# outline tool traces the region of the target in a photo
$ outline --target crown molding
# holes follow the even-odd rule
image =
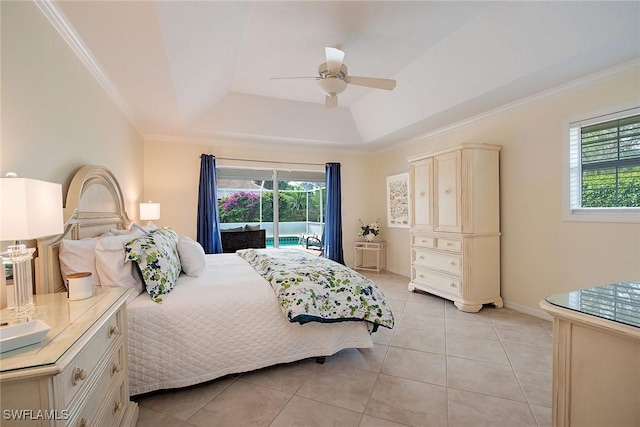
[[[144,134],[143,127],[136,115],[120,93],[111,82],[78,36],[75,31],[65,18],[63,14],[57,7],[52,0],[33,0],[35,4],[70,47],[114,103],[120,110],[128,121],[142,137]]]
[[[145,142],[155,142],[184,143],[217,146],[225,146],[255,148],[265,148],[266,144],[271,148],[277,148],[286,150],[303,151],[307,152],[311,149],[320,152],[333,152],[338,151],[342,153],[362,155],[367,153],[363,152],[366,147],[359,148],[357,143],[347,146],[337,142],[330,142],[319,140],[301,139],[285,137],[281,137],[261,136],[248,134],[221,132],[201,136],[185,135],[151,134],[144,137]]]

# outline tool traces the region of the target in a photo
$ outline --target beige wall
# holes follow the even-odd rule
[[[375,188],[384,188],[385,176],[408,171],[407,157],[467,142],[498,144],[502,146],[501,167],[502,296],[508,304],[537,310],[538,303],[544,296],[580,288],[640,278],[640,224],[567,222],[562,219],[561,205],[562,191],[562,122],[565,118],[633,101],[640,103],[640,72],[528,104],[413,143],[395,147],[375,155],[371,161],[371,168],[379,172],[374,181]],[[389,244],[389,269],[409,276],[410,262],[409,234],[407,229],[386,229],[382,231]],[[385,202],[381,195],[376,197],[373,212],[383,217],[386,210]]]
[[[370,184],[374,174],[369,166],[369,154],[317,149],[307,147],[295,148],[291,146],[280,146],[273,144],[268,148],[243,143],[220,140],[209,144],[151,141],[145,141],[144,170],[144,198],[161,203],[161,219],[155,223],[173,228],[180,233],[196,238],[197,197],[201,153],[212,154],[219,158],[237,158],[263,161],[260,163],[217,159],[216,164],[220,166],[237,166],[299,170],[317,170],[324,171],[324,162],[341,162],[344,258],[348,265],[353,265],[353,243],[359,231],[359,219],[369,222],[378,218],[370,212],[371,197],[376,197],[375,187]],[[289,164],[270,163],[268,161],[293,162]],[[300,165],[295,163],[314,163],[318,166]]]
[[[143,140],[56,31],[32,2],[1,2],[2,77],[1,112],[0,173],[16,172],[19,176],[61,183],[65,191],[74,170],[85,164],[96,164],[108,167],[123,186],[128,212],[135,217],[143,183]]]

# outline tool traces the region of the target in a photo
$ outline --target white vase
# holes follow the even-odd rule
[[[372,233],[367,233],[369,234],[364,235],[365,241],[369,242],[373,242],[375,237],[376,236]]]

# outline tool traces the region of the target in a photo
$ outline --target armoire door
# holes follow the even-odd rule
[[[461,232],[461,212],[460,208],[461,202],[461,151],[454,151],[454,152],[443,154],[435,157],[435,162],[434,166],[435,174],[435,191],[436,195],[435,206],[435,215],[434,222],[436,231]]]
[[[432,231],[433,229],[432,215],[433,209],[432,205],[433,183],[433,159],[427,159],[410,164],[411,213],[411,228]]]

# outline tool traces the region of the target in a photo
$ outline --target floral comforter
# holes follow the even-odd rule
[[[374,332],[380,325],[392,329],[394,322],[393,314],[387,304],[383,293],[376,284],[348,267],[328,259],[312,255],[300,250],[282,249],[247,249],[237,251],[237,254],[247,261],[253,268],[269,282],[277,295],[280,306],[290,321],[303,324],[309,322],[333,322],[353,320],[360,320],[372,323]]]

